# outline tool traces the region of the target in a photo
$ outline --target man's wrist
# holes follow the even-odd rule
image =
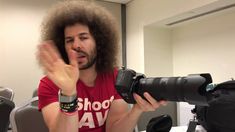
[[[72,96],[77,94],[77,93],[76,89],[71,91],[68,91],[60,89],[60,93],[66,96]]]
[[[77,93],[73,94],[75,95],[69,96],[62,94],[61,89],[58,93],[58,96],[59,100],[58,98],[60,105],[60,110],[63,112],[68,113],[72,113],[76,111],[77,111],[77,106],[78,108],[77,103]]]
[[[66,103],[64,102],[60,102],[60,108],[61,112],[68,113],[69,114],[77,112],[78,109],[77,100],[76,98],[74,101]]]
[[[73,95],[68,95],[64,94],[62,90],[59,90],[58,94],[59,100],[59,102],[65,103],[69,103],[75,100],[76,98],[77,100],[77,93],[71,94]]]

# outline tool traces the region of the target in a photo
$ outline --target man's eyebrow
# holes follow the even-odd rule
[[[78,34],[80,36],[86,35],[88,35],[90,34],[86,32],[83,32]]]
[[[89,34],[88,32],[81,32],[83,33],[79,33],[78,36],[90,35]],[[73,39],[73,37],[71,36],[66,36],[65,39]]]
[[[64,38],[66,39],[72,39],[74,37],[68,36],[66,37]]]

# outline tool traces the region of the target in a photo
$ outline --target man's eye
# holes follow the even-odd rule
[[[67,43],[72,43],[74,41],[71,39],[69,40],[64,41]]]
[[[80,37],[80,40],[84,40],[88,39],[88,37]]]

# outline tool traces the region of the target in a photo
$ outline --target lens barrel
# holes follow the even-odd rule
[[[198,74],[194,74],[184,77],[169,77],[149,78],[141,78],[137,87],[136,88],[137,93],[143,97],[144,97],[143,94],[144,92],[148,92],[151,96],[157,100],[164,100],[180,102],[187,102],[190,104],[195,104],[203,106],[207,106],[208,102],[206,97],[202,91],[206,91],[206,87],[203,87],[211,82],[207,80],[207,78],[202,75]]]

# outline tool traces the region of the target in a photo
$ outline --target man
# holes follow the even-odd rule
[[[111,15],[107,11],[100,7],[93,4],[82,1],[66,1],[58,4],[54,7],[44,21],[42,28],[42,38],[43,42],[38,46],[38,59],[46,75],[40,82],[38,91],[39,101],[39,108],[42,112],[46,124],[51,132],[102,132],[106,131],[111,132],[129,132],[133,131],[141,114],[145,111],[152,111],[158,108],[164,101],[157,102],[147,93],[144,94],[148,102],[136,94],[133,94],[137,102],[128,112],[128,105],[118,94],[115,89],[114,85],[117,73],[116,64],[116,59],[118,38],[115,21]]]

